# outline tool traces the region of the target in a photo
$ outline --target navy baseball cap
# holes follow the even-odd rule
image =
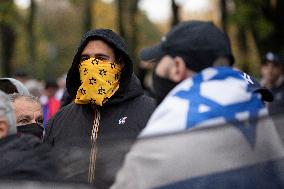
[[[266,88],[261,86],[258,81],[251,76],[244,72],[240,71],[239,72],[240,74],[248,84],[248,90],[252,92],[261,94],[261,97],[262,101],[271,102],[275,99],[274,98],[273,94],[270,90]]]
[[[174,56],[178,56],[182,57],[185,61],[188,68],[194,71],[198,72],[204,69],[213,65],[214,61],[218,58],[223,57],[228,57],[231,66],[234,62],[234,58],[232,54],[231,47],[229,39],[225,33],[215,26],[212,22],[198,21],[188,21],[179,24],[176,26],[163,37],[159,43],[151,47],[145,48],[141,50],[140,54],[140,58],[142,61],[157,60],[161,58],[166,55]]]
[[[279,56],[275,53],[271,52],[267,52],[269,53],[266,53],[264,57],[263,56],[262,64],[266,64],[267,62],[271,62],[276,65],[281,65],[281,61]]]

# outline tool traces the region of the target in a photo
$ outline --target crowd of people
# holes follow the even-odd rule
[[[28,79],[26,74],[19,73],[13,78],[0,78],[0,172],[0,180],[29,180],[77,183],[87,183],[98,189],[111,188],[224,188],[284,188],[284,135],[283,122],[279,119],[284,111],[284,91],[283,62],[277,54],[272,52],[265,54],[261,63],[261,82],[236,68],[229,38],[211,22],[197,21],[187,21],[172,28],[156,45],[142,49],[140,53],[142,71],[136,76],[133,69],[134,65],[123,39],[110,29],[94,29],[84,34],[67,73],[56,81],[48,79],[44,84]],[[152,69],[152,80],[145,82],[145,71]]]

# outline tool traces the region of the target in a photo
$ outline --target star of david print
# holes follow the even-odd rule
[[[106,94],[105,89],[101,87],[100,88],[99,90],[98,88],[98,94],[101,95]]]
[[[220,104],[212,99],[207,98],[200,93],[201,88],[201,84],[204,80],[200,74],[199,76],[193,77],[193,86],[188,90],[182,90],[176,93],[174,96],[177,96],[190,102],[187,114],[187,128],[192,128],[196,126],[200,123],[209,118],[211,119],[221,117],[226,120],[227,123],[230,123],[240,131],[251,146],[253,147],[255,143],[256,137],[257,120],[255,118],[257,117],[258,113],[262,106],[261,102],[258,100],[257,96],[253,96],[249,103],[245,101],[246,102],[241,102],[232,104],[224,105]],[[236,116],[238,112],[243,111],[245,106],[245,110],[250,114],[249,119],[245,122],[236,120]],[[203,112],[199,112],[197,108],[201,105],[205,105],[209,107],[212,111]],[[221,80],[226,78],[226,74],[223,78],[221,74],[211,78],[217,80]],[[230,77],[239,78],[239,75],[230,75]]]
[[[90,62],[93,64],[94,66],[94,64],[98,65],[99,61],[98,59],[95,59]]]
[[[116,73],[115,76],[115,80],[118,80],[119,78],[119,73]]]
[[[96,102],[96,100],[92,98],[88,101],[92,104],[95,104]]]
[[[94,85],[96,82],[96,80],[93,76],[90,80],[89,78],[89,83],[90,85]]]
[[[103,76],[101,77],[106,76],[107,71],[103,69],[102,69],[100,70],[99,71],[99,75]]]
[[[114,69],[116,64],[113,62],[110,63],[112,69]]]
[[[85,67],[83,73],[84,71],[84,75],[87,75],[88,73],[88,69],[86,68]]]
[[[86,90],[82,88],[81,87],[80,91],[82,95],[85,95],[86,94]]]

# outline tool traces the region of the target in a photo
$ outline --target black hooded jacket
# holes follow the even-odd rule
[[[127,52],[124,42],[119,36],[110,30],[104,29],[96,29],[88,32],[84,35],[77,52],[74,57],[72,65],[67,75],[66,85],[68,92],[73,99],[76,95],[77,91],[80,86],[80,77],[78,67],[82,51],[90,40],[97,39],[102,40],[114,49],[115,53],[121,56],[125,65],[122,71],[120,81],[120,86],[117,92],[110,98],[108,102],[101,107],[96,107],[100,112],[100,116],[98,136],[95,147],[96,158],[95,162],[95,186],[98,188],[107,188],[113,183],[115,174],[122,164],[125,155],[141,130],[144,128],[155,107],[155,101],[144,95],[140,82],[133,73],[133,63]],[[65,156],[71,164],[64,162],[61,164],[68,168],[64,170],[69,179],[79,181],[87,181],[88,175],[90,150],[93,148],[91,142],[91,134],[94,121],[94,106],[88,105],[78,105],[73,102],[63,108],[50,120],[48,124],[44,141],[55,147],[58,151],[60,156]],[[72,148],[77,154],[72,154]],[[67,157],[74,157],[74,160],[71,159]],[[60,150],[65,152],[60,154]],[[74,162],[79,162],[75,165],[74,166]]]

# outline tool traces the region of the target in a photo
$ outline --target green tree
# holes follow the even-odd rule
[[[284,56],[284,24],[283,20],[284,16],[284,0],[253,0],[249,1],[243,0],[234,0],[235,7],[235,11],[231,15],[231,21],[239,27],[237,28],[242,28],[243,30],[252,32],[255,41],[259,52],[262,55],[267,51],[271,50],[275,52],[280,53]]]
[[[138,43],[137,45],[138,29],[138,23],[137,23],[139,11],[138,13],[138,4],[139,0],[117,0],[117,21],[118,25],[117,25],[120,35],[125,39],[129,49],[130,54],[133,58],[136,63],[138,60],[137,53],[137,49]]]
[[[34,28],[36,12],[36,4],[35,0],[31,0],[31,5],[30,3],[28,18],[26,28],[27,38],[27,42],[28,58],[28,62],[30,67],[34,67],[34,66],[36,62],[36,43],[35,45],[36,40],[34,32]]]
[[[16,11],[15,6],[12,0],[1,0],[0,3],[0,17],[1,47],[1,56],[2,72],[4,76],[11,76],[12,68],[12,59],[14,51],[16,38],[15,30],[13,21],[16,14]]]
[[[83,21],[83,33],[84,33],[90,30],[91,28],[92,30],[92,24],[94,23],[92,15],[92,9],[94,1],[95,0],[85,0],[84,4]]]
[[[175,0],[171,0],[172,17],[171,24],[172,27],[179,23],[180,21],[179,16],[180,8],[178,4],[177,4]]]

